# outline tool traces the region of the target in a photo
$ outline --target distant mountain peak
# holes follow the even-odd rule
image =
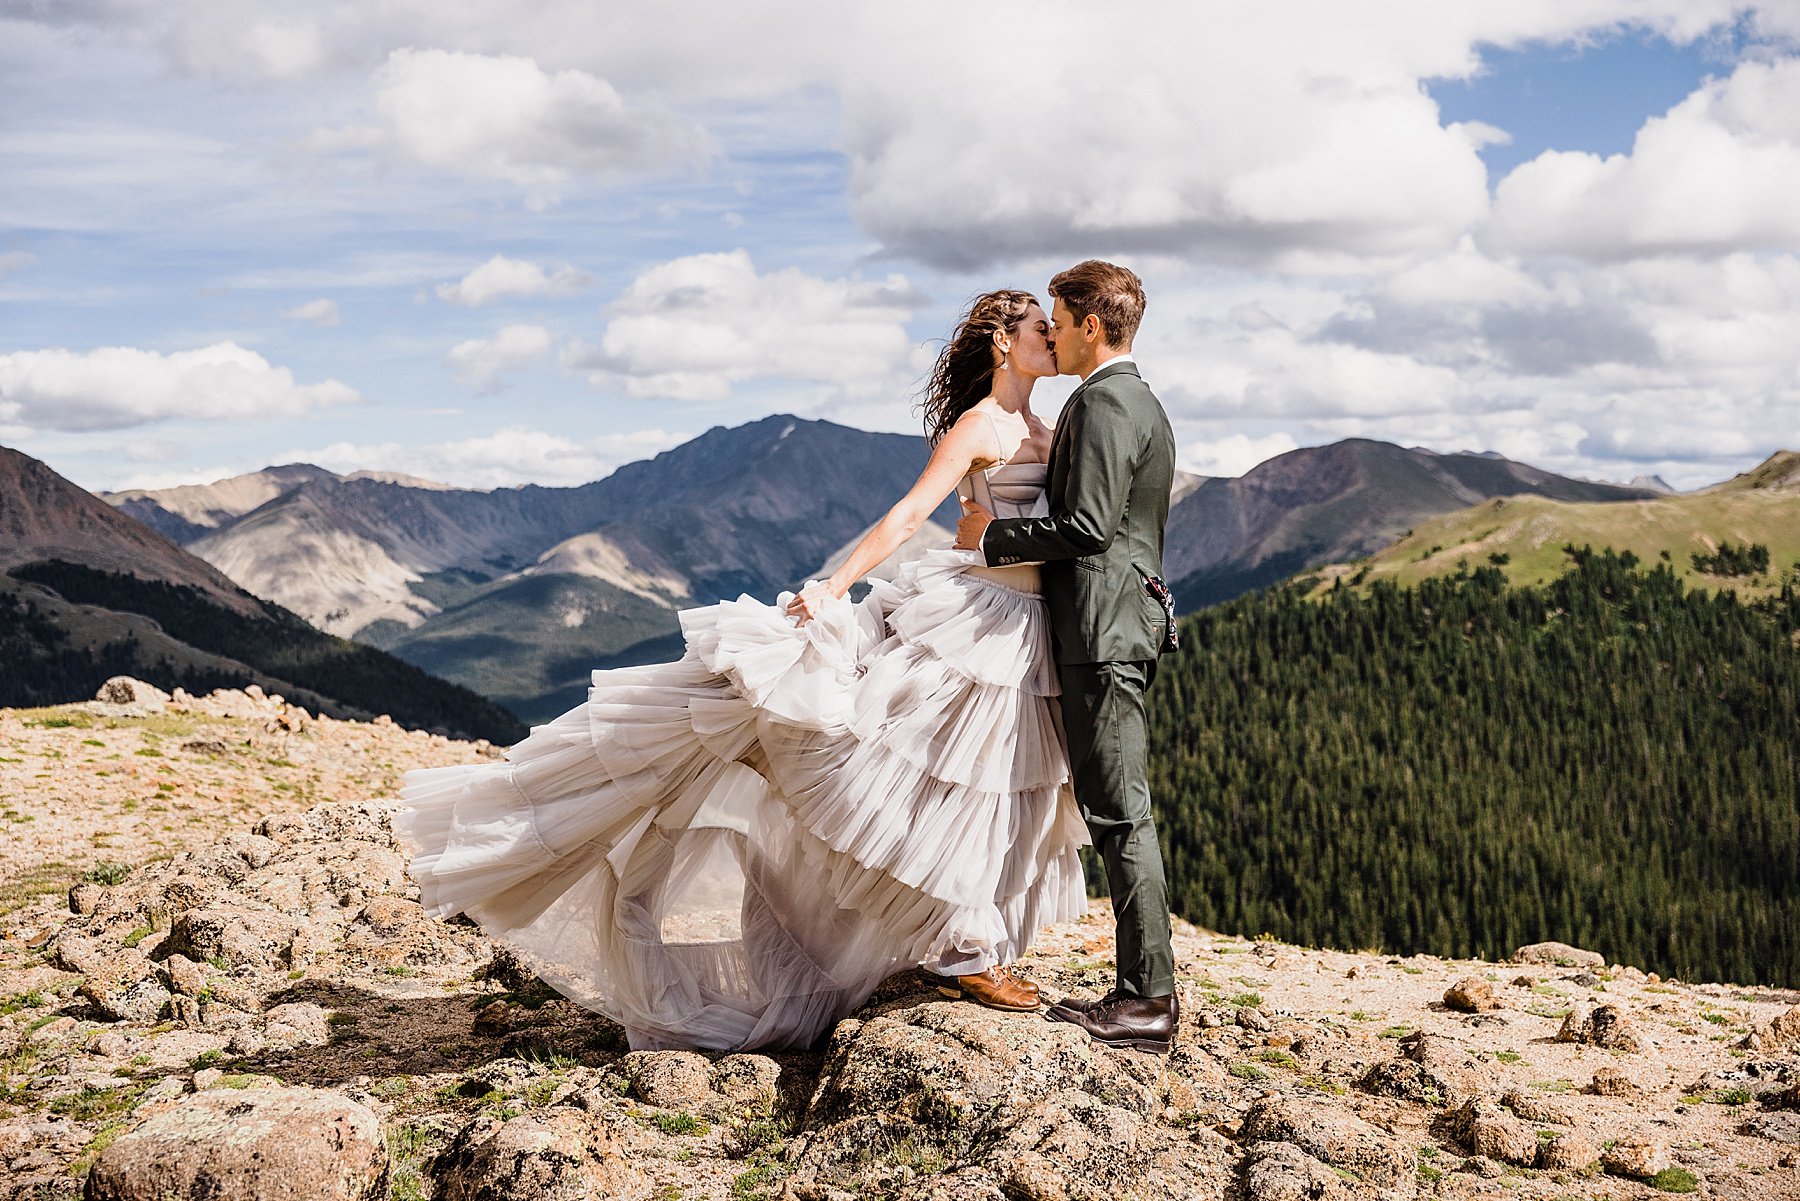
[[[1705,490],[1710,491],[1789,490],[1800,489],[1800,452],[1779,449],[1755,468]]]

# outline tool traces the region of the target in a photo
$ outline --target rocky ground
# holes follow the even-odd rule
[[[1182,1026],[1169,1058],[1097,1048],[1071,1027],[942,1000],[910,975],[895,976],[821,1048],[789,1054],[628,1053],[619,1028],[554,996],[468,926],[426,919],[387,828],[397,774],[412,765],[475,760],[493,751],[379,725],[314,722],[270,698],[231,693],[163,702],[139,690],[126,703],[0,713],[4,864],[0,951],[0,1198],[522,1198],[1065,1199],[1637,1198],[1679,1191],[1720,1198],[1800,1198],[1800,996],[1771,989],[1667,981],[1560,944],[1525,949],[1509,964],[1324,951],[1224,936],[1177,924]],[[1052,995],[1100,992],[1110,980],[1110,922],[1103,904],[1087,920],[1048,931],[1022,967]]]

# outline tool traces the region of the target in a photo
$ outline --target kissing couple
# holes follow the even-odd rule
[[[747,596],[680,613],[686,653],[675,662],[594,672],[588,698],[489,763],[409,771],[394,822],[428,913],[468,915],[568,997],[621,1023],[634,1049],[802,1047],[813,1043],[895,971],[917,964],[944,993],[1002,1010],[1037,1011],[1039,986],[1011,968],[1044,926],[1081,916],[1087,905],[1079,847],[1091,841],[1104,865],[1117,921],[1116,987],[1098,999],[1063,998],[1045,1012],[1106,1044],[1167,1053],[1177,1025],[1169,910],[1146,773],[1145,698],[1160,654],[1175,648],[1173,608],[1160,577],[1175,454],[1171,424],[1129,353],[1146,305],[1140,278],[1122,266],[1089,259],[1052,278],[1048,314],[1031,293],[1001,289],[975,298],[936,360],[922,406],[931,455],[922,475],[832,574],[771,606]],[[954,489],[964,504],[955,547],[925,552],[851,603],[849,590],[905,543]],[[1054,430],[1031,410],[1033,385],[1059,373],[1081,377]]]

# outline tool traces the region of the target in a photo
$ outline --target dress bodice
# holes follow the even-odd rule
[[[997,517],[1040,517],[1048,514],[1048,504],[1045,494],[1049,466],[1044,463],[1003,463],[996,466],[972,472],[963,480],[962,494],[987,508]]]

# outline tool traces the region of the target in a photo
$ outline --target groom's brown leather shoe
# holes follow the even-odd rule
[[[951,998],[968,998],[990,1008],[1012,1011],[1035,1011],[1040,1003],[1039,990],[1035,983],[1016,976],[1007,967],[989,968],[980,974],[940,979],[937,988],[940,993]]]
[[[1114,991],[1094,1002],[1067,999],[1050,1007],[1045,1016],[1048,1020],[1065,1022],[1079,1026],[1094,1040],[1109,1046],[1145,1050],[1160,1054],[1169,1054],[1179,1018],[1179,1001],[1173,993],[1165,997],[1147,998],[1127,996]]]

